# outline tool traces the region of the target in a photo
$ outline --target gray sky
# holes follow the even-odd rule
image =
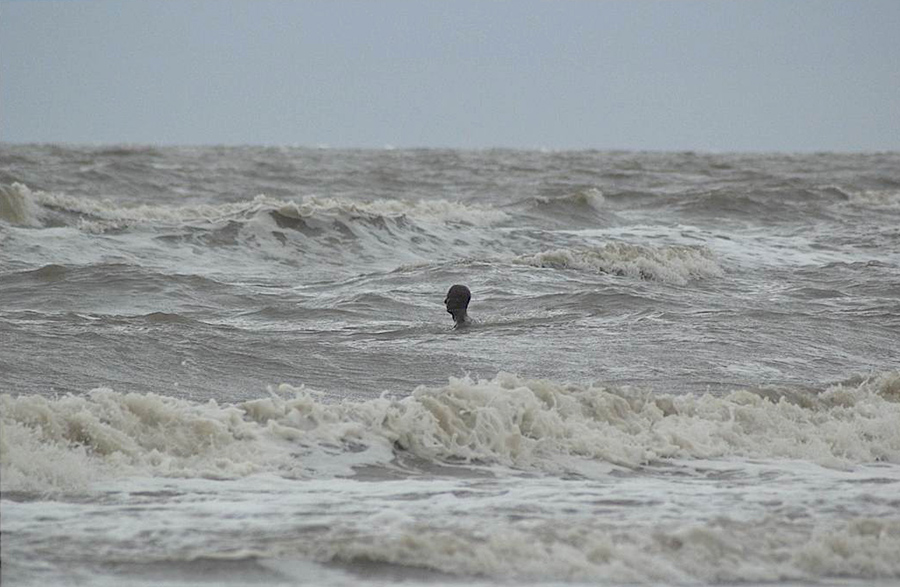
[[[3,0],[0,4],[0,142],[326,145],[336,147],[517,147],[737,151],[900,150],[900,0],[791,1],[611,0],[582,1],[268,0]]]

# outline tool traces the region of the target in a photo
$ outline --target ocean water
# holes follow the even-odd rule
[[[0,145],[0,567],[3,585],[435,585],[662,584],[895,585],[900,583],[900,154],[727,154],[591,152],[32,146]],[[474,325],[456,330],[442,303],[449,286],[468,284]]]

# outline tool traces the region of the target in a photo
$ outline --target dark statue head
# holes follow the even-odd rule
[[[470,290],[464,285],[457,284],[450,288],[444,301],[448,312],[452,315],[454,322],[458,325],[468,322],[467,309],[471,296]]]

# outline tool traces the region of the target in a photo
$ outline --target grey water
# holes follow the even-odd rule
[[[728,154],[568,151],[344,150],[299,148],[0,145],[0,151],[0,392],[2,396],[3,579],[15,585],[55,580],[101,584],[119,579],[193,583],[200,560],[220,569],[221,579],[280,584],[406,581],[731,582],[897,581],[900,536],[900,419],[900,154]],[[471,288],[473,326],[456,330],[442,303],[447,289],[458,282]],[[65,555],[42,545],[67,540]],[[67,575],[65,561],[80,561],[76,575]]]

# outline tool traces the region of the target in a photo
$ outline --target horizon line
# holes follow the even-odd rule
[[[620,153],[669,153],[707,155],[817,155],[829,154],[862,155],[895,154],[900,153],[900,149],[865,149],[849,148],[844,150],[826,149],[739,149],[733,150],[705,148],[641,148],[619,147],[594,147],[506,146],[498,145],[478,147],[440,146],[429,145],[403,146],[388,144],[380,146],[351,146],[341,145],[290,143],[258,143],[254,142],[238,143],[183,143],[128,141],[115,142],[69,141],[20,141],[0,140],[0,146],[41,147],[52,146],[74,148],[134,148],[186,149],[197,148],[234,148],[283,149],[337,151],[439,151],[484,152],[497,151],[547,153],[577,152]]]

